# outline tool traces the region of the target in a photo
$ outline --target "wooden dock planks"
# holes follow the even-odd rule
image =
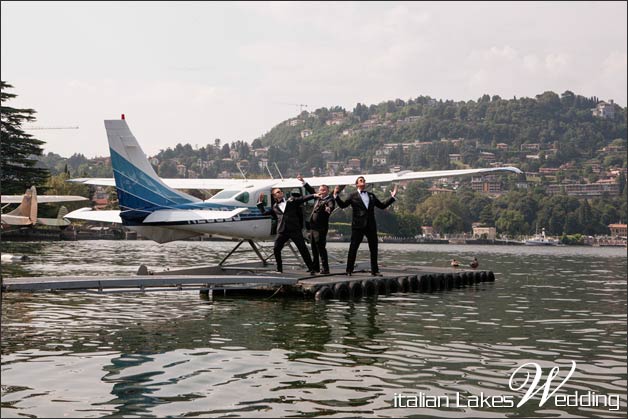
[[[382,272],[382,276],[371,276],[369,271],[356,271],[350,277],[340,272],[329,275],[311,275],[299,268],[288,269],[282,274],[274,272],[267,266],[255,263],[224,266],[211,266],[152,273],[144,266],[140,267],[139,274],[74,277],[76,276],[4,278],[2,282],[2,292],[38,292],[55,291],[116,292],[184,290],[199,290],[205,293],[212,291],[237,292],[282,291],[282,295],[298,295],[320,299],[329,299],[358,298],[362,296],[395,292],[427,292],[442,291],[472,285],[476,283],[495,280],[493,272],[425,266],[412,266],[405,269],[389,269]]]

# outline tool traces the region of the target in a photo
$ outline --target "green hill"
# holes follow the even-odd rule
[[[318,154],[327,150],[331,159],[340,161],[350,158],[359,158],[364,169],[371,169],[378,150],[391,143],[432,143],[431,145],[387,154],[387,166],[399,165],[412,170],[453,168],[448,154],[461,154],[463,164],[473,167],[485,165],[481,152],[493,153],[497,162],[517,165],[528,171],[536,171],[541,167],[556,167],[569,162],[580,162],[601,156],[600,164],[604,164],[604,157],[598,152],[604,147],[615,143],[626,148],[626,109],[613,104],[613,118],[594,116],[592,111],[601,102],[596,98],[586,98],[567,91],[560,96],[553,92],[546,92],[533,98],[507,99],[485,95],[476,101],[458,102],[437,100],[423,96],[405,101],[398,99],[368,106],[358,103],[351,112],[339,107],[329,109],[321,108],[311,113],[303,112],[297,118],[280,123],[260,139],[263,146],[278,148],[271,153],[277,160],[286,161],[290,157],[297,157],[299,168],[321,165]],[[539,161],[526,160],[526,144],[531,151],[538,144]],[[625,158],[607,163],[625,167]],[[283,169],[295,168],[286,162]]]

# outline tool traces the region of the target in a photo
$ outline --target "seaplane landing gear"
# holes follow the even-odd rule
[[[261,253],[262,246],[256,244],[253,240],[249,239],[244,239],[239,241],[237,245],[226,255],[218,265],[223,266],[229,257],[236,252],[236,251],[243,243],[247,242],[260,260],[262,261],[263,266],[268,266],[268,259],[272,258],[272,254],[266,257]]]

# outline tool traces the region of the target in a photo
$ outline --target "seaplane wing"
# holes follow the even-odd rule
[[[1,223],[12,226],[25,226],[32,225],[33,221],[27,216],[20,216],[5,214],[1,214]]]
[[[81,196],[63,195],[37,195],[37,203],[57,203],[64,202],[85,201],[89,199]],[[1,203],[4,204],[21,203],[23,199],[24,195],[2,195],[0,198]]]
[[[83,208],[70,212],[63,217],[67,219],[99,222],[112,223],[122,223],[119,210],[101,210],[95,211],[88,207]]]
[[[190,179],[162,178],[163,183],[173,189],[202,189],[211,190],[234,189],[238,190],[250,187],[267,187],[292,188],[301,187],[302,183],[297,178],[277,179],[196,179]],[[519,168],[507,167],[464,169],[432,171],[403,171],[395,173],[363,174],[367,183],[381,183],[460,176],[479,174],[487,174],[497,172],[509,172],[517,174],[523,173]],[[307,182],[312,186],[319,186],[324,184],[329,186],[342,185],[353,185],[358,175],[351,175],[314,177],[307,177]],[[70,181],[91,185],[115,186],[115,178],[75,178]]]
[[[276,180],[270,179],[224,179],[218,178],[196,179],[168,178],[161,178],[162,182],[170,188],[179,189],[213,190],[232,189],[240,189],[253,186],[255,187],[260,186],[271,185]],[[68,181],[90,185],[109,186],[116,186],[114,178],[75,178]]]
[[[426,171],[419,172],[405,171],[394,173],[333,176],[321,177],[310,177],[305,180],[312,186],[319,186],[324,184],[329,186],[342,185],[354,185],[358,176],[364,176],[367,183],[380,183],[406,181],[433,178],[440,178],[478,174],[485,174],[493,172],[509,172],[519,174],[523,173],[520,169],[513,167],[499,167],[495,168],[462,169],[456,170]],[[277,181],[270,186],[274,187],[299,187],[303,184],[297,179],[286,179]]]
[[[38,195],[37,199],[39,203],[49,203],[70,202],[83,201],[87,201],[90,199],[85,197],[80,196],[66,195]]]

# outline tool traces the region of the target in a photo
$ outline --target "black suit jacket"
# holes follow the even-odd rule
[[[326,198],[321,198],[317,199],[308,220],[309,220],[309,229],[320,231],[327,231],[329,227],[329,219],[331,214],[335,208],[335,202],[333,195],[329,194]],[[304,187],[308,193],[314,194],[315,192],[313,188],[305,182]]]
[[[339,195],[336,197],[336,201],[340,208],[352,207],[352,229],[363,229],[376,230],[376,224],[374,212],[374,208],[377,207],[381,209],[385,209],[395,201],[395,197],[391,197],[382,203],[372,192],[367,192],[369,197],[369,205],[367,209],[358,191],[356,191],[349,195],[346,201],[342,200]]]
[[[277,230],[277,234],[287,234],[301,231],[303,218],[301,206],[305,201],[315,198],[312,194],[300,197],[291,197],[286,200],[285,212],[282,212],[277,202],[271,208],[267,210],[264,207],[263,203],[258,203],[257,206],[260,211],[264,215],[270,215],[278,220]]]

